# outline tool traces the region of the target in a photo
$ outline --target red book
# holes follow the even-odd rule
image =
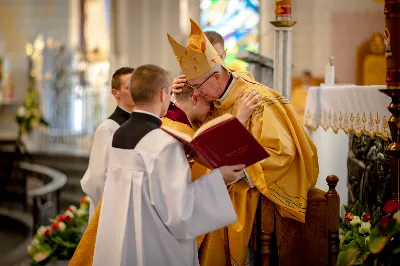
[[[166,126],[162,129],[183,143],[187,152],[193,156],[195,161],[210,169],[218,168],[222,166],[243,164],[247,167],[264,159],[270,156],[265,150],[238,120],[230,114],[225,114],[206,123],[197,130],[193,137]]]

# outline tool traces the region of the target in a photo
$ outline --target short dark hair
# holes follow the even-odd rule
[[[130,90],[131,96],[135,104],[143,104],[152,103],[153,99],[157,92],[163,88],[167,89],[166,93],[170,93],[170,81],[169,76],[167,71],[160,67],[155,65],[147,64],[136,68],[131,77],[130,86]]]
[[[204,33],[212,45],[219,43],[224,47],[224,38],[218,32],[214,31],[205,31]]]
[[[120,77],[124,75],[131,74],[133,73],[134,69],[135,68],[127,67],[123,67],[119,69],[115,71],[115,72],[112,76],[111,85],[111,89],[114,89],[119,90],[121,85],[120,82]]]

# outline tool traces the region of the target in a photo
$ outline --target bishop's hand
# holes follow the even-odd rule
[[[228,184],[232,182],[241,174],[245,167],[244,163],[240,165],[226,166],[224,166],[220,167],[219,170],[226,184]]]
[[[182,92],[182,88],[184,87],[187,80],[185,75],[180,75],[174,79],[172,86],[172,91],[174,94],[178,94]]]
[[[246,122],[250,117],[253,111],[257,108],[262,105],[263,101],[262,100],[262,96],[259,92],[255,90],[251,90],[243,94],[239,100],[237,113],[236,116],[239,121],[240,121],[244,126]]]

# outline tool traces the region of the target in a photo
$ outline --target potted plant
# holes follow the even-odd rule
[[[48,226],[41,226],[37,231],[27,249],[32,259],[31,266],[48,265],[68,265],[68,262],[72,257],[84,232],[88,219],[89,201],[89,197],[86,196],[81,199],[79,209],[75,206],[71,205],[65,212],[50,220],[52,224]]]
[[[340,252],[338,258],[337,265],[344,266],[352,265],[377,266],[389,266],[400,265],[400,202],[388,201],[385,205],[381,214],[378,207],[371,219],[372,228],[365,238],[355,235],[353,239],[349,238],[350,234],[348,230],[344,237],[343,234],[340,238]],[[346,212],[345,219],[349,220],[351,216],[351,212]],[[350,221],[359,221],[354,215]],[[364,231],[363,229],[359,229],[359,231]]]
[[[38,136],[39,132],[35,129],[42,127],[48,127],[48,123],[44,119],[39,107],[37,96],[36,92],[33,90],[29,90],[24,100],[22,105],[17,109],[16,120],[19,126],[18,138],[23,140],[29,150],[36,149],[39,141]]]

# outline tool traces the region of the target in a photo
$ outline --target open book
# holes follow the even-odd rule
[[[229,165],[245,164],[247,167],[264,159],[270,156],[265,150],[239,121],[239,120],[230,114],[225,114],[206,123],[197,130],[193,137],[189,135],[168,127],[163,127],[164,132],[165,131],[183,143],[186,151],[193,156],[195,161],[210,169],[218,168],[222,166]]]

